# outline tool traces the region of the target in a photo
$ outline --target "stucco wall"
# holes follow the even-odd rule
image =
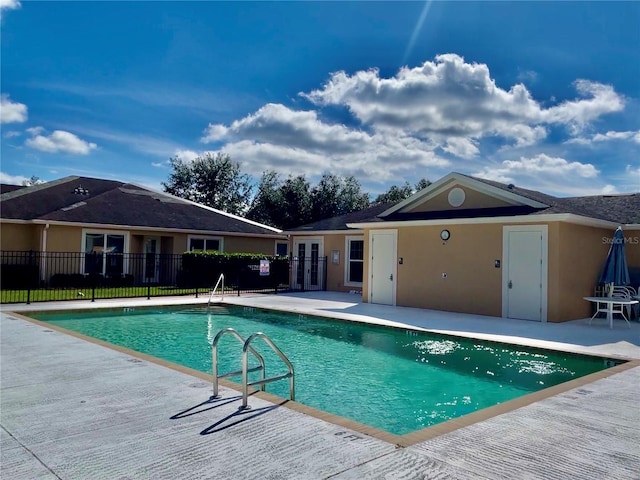
[[[360,291],[362,287],[353,285],[345,286],[345,278],[347,254],[346,247],[346,236],[352,236],[357,237],[363,235],[353,232],[348,232],[350,235],[342,234],[337,234],[325,235],[324,240],[324,252],[327,257],[327,290],[332,291],[351,291],[353,290]],[[332,254],[333,250],[339,250],[339,263],[335,265],[332,261]]]
[[[454,225],[446,227],[452,235],[446,243],[440,239],[441,226],[398,228],[398,259],[402,258],[403,263],[398,265],[397,276],[397,304],[416,307],[497,316],[501,315],[501,269],[495,268],[494,261],[502,258],[502,225]]]
[[[275,244],[276,240],[273,238],[238,237],[233,236],[224,237],[224,252],[241,253],[261,253],[267,255],[275,255]],[[287,241],[284,237],[282,241]]]
[[[444,243],[439,237],[443,226],[398,227],[398,259],[402,258],[403,263],[397,265],[397,305],[496,316],[502,316],[503,224],[475,224],[471,225],[450,225],[445,227],[452,233],[450,239]],[[614,230],[558,222],[542,223],[548,230],[547,322],[559,322],[591,316],[591,305],[582,298],[592,294],[609,249],[606,238],[611,238]],[[624,233],[628,240],[626,246],[627,258],[630,268],[640,267],[640,232],[629,231]],[[362,300],[368,300],[369,278],[366,261]],[[367,229],[365,240],[365,260],[370,258]],[[494,267],[495,260],[501,260],[501,268]]]
[[[461,188],[465,193],[465,202],[458,208],[463,209],[488,208],[503,207],[511,205],[504,201],[469,188],[455,186],[455,188]],[[427,200],[424,204],[415,207],[408,211],[415,212],[441,211],[454,209],[448,202],[448,197],[449,193],[453,187],[448,189],[436,196]]]
[[[188,235],[183,233],[169,233],[158,231],[124,230],[106,229],[110,231],[130,232],[129,253],[142,253],[144,247],[143,238],[149,236],[159,237],[161,241],[162,253],[168,253],[181,254],[187,250],[187,241]],[[64,252],[78,252],[82,250],[82,227],[51,225],[48,232],[47,251]],[[262,253],[272,255],[275,251],[275,239],[271,238],[247,237],[232,237],[228,236],[223,239],[225,252],[232,252]],[[101,231],[100,227],[91,230]]]
[[[34,225],[1,222],[0,227],[0,250],[7,251],[20,251],[39,250],[39,244],[40,240],[38,227]]]
[[[549,244],[549,298],[548,321],[556,322],[588,317],[592,315],[592,305],[582,298],[593,294],[595,286],[610,247],[603,239],[612,233],[611,230],[565,223],[553,224],[553,236],[550,227]]]

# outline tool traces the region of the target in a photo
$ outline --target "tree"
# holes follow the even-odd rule
[[[173,170],[167,182],[162,183],[165,192],[190,200],[233,214],[241,215],[246,212],[251,198],[252,188],[249,176],[241,172],[239,164],[231,160],[229,155],[221,153],[212,154],[207,153],[189,163],[177,157],[169,159]]]
[[[369,204],[369,195],[361,191],[360,183],[353,177],[342,178],[332,174],[325,173],[316,186],[312,187],[304,175],[290,176],[283,182],[275,171],[268,171],[263,173],[257,193],[247,214],[247,218],[283,229],[288,229],[319,220],[366,208]]]
[[[386,192],[377,196],[374,201],[373,204],[397,202],[405,199],[432,184],[427,178],[421,178],[412,189],[411,185],[406,181],[402,187],[394,185]]]
[[[289,229],[309,222],[311,215],[311,203],[310,185],[304,175],[289,176],[284,182],[275,171],[267,171],[263,173],[258,189],[258,192],[252,203],[251,207],[247,213],[247,218],[283,229]]]
[[[282,182],[279,176],[275,171],[270,170],[263,172],[260,182],[258,186],[257,193],[253,200],[250,208],[247,213],[247,218],[262,223],[280,227],[277,219],[280,218],[280,211],[284,208],[284,201],[283,194],[281,190]]]
[[[333,174],[324,173],[317,186],[313,188],[311,192],[312,202],[311,222],[320,220],[362,209],[369,206],[369,195],[362,192],[360,184],[356,178],[352,176],[341,178]]]

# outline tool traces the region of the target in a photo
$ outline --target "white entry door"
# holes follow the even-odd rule
[[[295,289],[302,290],[320,290],[324,288],[323,281],[324,276],[323,259],[323,247],[321,239],[295,239],[294,244],[293,258],[294,264],[293,281]]]
[[[160,237],[144,237],[144,251],[145,255],[144,262],[144,274],[145,282],[156,283],[159,281],[160,246]]]
[[[397,266],[396,268],[397,246],[397,230],[379,230],[377,231],[371,231],[369,248],[370,258],[370,275],[369,298],[370,303],[395,305],[396,284]]]
[[[525,226],[523,227],[504,227],[503,240],[504,252],[503,291],[503,316],[509,318],[540,321],[546,321],[547,293],[547,226]]]

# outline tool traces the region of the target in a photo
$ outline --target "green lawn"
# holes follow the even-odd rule
[[[148,295],[154,297],[159,296],[182,295],[195,295],[196,292],[194,288],[187,289],[183,288],[163,287],[154,286],[148,287],[143,286],[141,287],[108,287],[95,289],[95,299],[148,297]],[[30,302],[73,300],[85,299],[90,300],[92,297],[92,288],[77,288],[75,289],[39,289],[30,291]],[[11,303],[27,303],[28,290],[0,290],[0,301],[2,304]],[[208,295],[210,290],[201,288],[198,291],[199,295]]]

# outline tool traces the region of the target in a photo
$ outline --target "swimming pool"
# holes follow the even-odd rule
[[[306,405],[366,424],[397,435],[402,435],[607,368],[606,359],[463,338],[445,336],[416,331],[241,307],[214,307],[210,312],[201,307],[189,309],[184,308],[97,310],[86,312],[50,312],[31,315],[37,319],[108,342],[208,373],[211,372],[211,341],[219,330],[232,326],[245,338],[258,331],[266,333],[293,362],[296,372],[296,400]],[[233,338],[223,337],[220,346],[220,372],[240,369],[240,344]],[[270,349],[258,342],[253,345],[265,358],[267,376],[285,373],[286,368]],[[267,385],[267,392],[288,398],[288,381],[283,381]]]

